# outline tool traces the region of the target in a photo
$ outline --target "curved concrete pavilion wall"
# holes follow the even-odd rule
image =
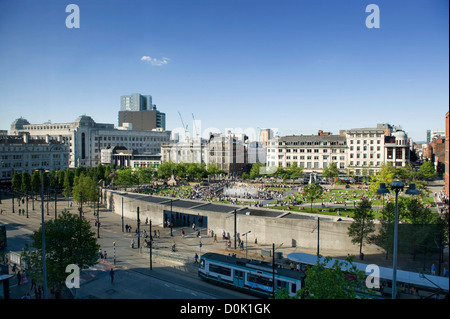
[[[257,237],[258,244],[270,244],[275,243],[277,246],[283,244],[283,247],[293,247],[311,249],[317,249],[317,228],[318,224],[317,215],[305,213],[297,213],[278,210],[258,208],[253,209],[244,206],[209,203],[208,202],[173,198],[172,203],[172,211],[193,216],[202,216],[207,218],[207,228],[217,234],[218,239],[222,238],[222,231],[233,238],[234,232],[234,210],[237,209],[236,217],[237,233],[241,234],[251,231],[248,237],[248,242],[254,242]],[[139,207],[141,224],[142,226],[146,218],[152,221],[152,225],[163,226],[164,220],[164,211],[170,211],[171,198],[167,197],[151,196],[117,191],[105,190],[104,197],[108,208],[118,215],[122,215],[122,201],[123,203],[123,216],[132,220],[137,220],[137,207]],[[338,222],[337,217],[323,216],[320,220],[320,251],[332,250],[337,253],[359,255],[359,245],[353,245],[346,232],[350,222],[345,218]],[[372,245],[364,245],[363,252],[367,254],[380,252],[379,247]],[[187,226],[183,228],[188,234],[191,229]],[[136,229],[135,223],[132,229]]]

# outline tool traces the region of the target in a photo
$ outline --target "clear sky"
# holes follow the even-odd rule
[[[318,129],[338,134],[340,129],[374,127],[378,122],[402,126],[416,142],[426,140],[426,129],[443,130],[445,115],[449,107],[449,0],[231,0],[159,0],[155,1],[121,0],[39,0],[0,0],[0,129],[9,129],[12,122],[21,116],[36,124],[50,120],[54,123],[72,122],[81,114],[89,115],[97,122],[118,124],[120,96],[135,93],[151,95],[158,109],[166,113],[167,129],[181,128],[180,111],[186,124],[192,129],[192,114],[202,123],[202,130],[277,128],[280,135],[299,134],[317,134]],[[66,6],[72,3],[78,5],[80,12],[80,28],[66,28]],[[366,28],[366,6],[373,3],[379,6],[380,28]]]

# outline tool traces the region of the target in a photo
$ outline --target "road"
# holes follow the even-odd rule
[[[195,252],[200,253],[198,246],[199,239],[193,233],[189,234],[182,240],[179,229],[173,229],[174,238],[170,236],[170,230],[155,226],[151,229],[160,231],[161,236],[155,240],[155,247],[152,256],[152,270],[150,270],[150,256],[142,247],[133,249],[129,246],[132,238],[136,239],[134,232],[122,232],[122,221],[120,216],[101,208],[100,213],[101,226],[98,241],[103,251],[107,253],[107,259],[100,259],[96,265],[88,269],[81,270],[80,277],[80,288],[71,288],[74,298],[83,299],[255,299],[255,297],[232,290],[216,286],[203,281],[198,277],[193,260]],[[16,213],[11,213],[11,200],[3,198],[2,205],[3,213],[0,217],[0,223],[7,224],[8,242],[8,251],[20,251],[27,243],[31,243],[30,235],[40,227],[41,220],[40,205],[35,203],[35,211],[29,207],[28,218],[24,215],[18,215],[17,201],[15,206]],[[14,278],[11,285],[11,297],[20,298],[26,286],[18,287]],[[94,224],[93,209],[84,205],[85,217],[92,223],[92,229],[97,237],[97,228]],[[67,202],[62,200],[57,203],[58,210],[64,208],[77,214],[77,207],[68,207]],[[50,203],[48,216],[45,209],[44,215],[45,221],[54,218],[54,203]],[[136,221],[124,218],[124,224],[130,224],[136,230]],[[178,253],[171,253],[170,248],[173,242],[177,243]],[[215,248],[204,238],[204,250]],[[110,269],[114,269],[114,282],[111,284]],[[149,226],[141,222],[141,229],[149,230]],[[20,287],[14,295],[13,290]]]

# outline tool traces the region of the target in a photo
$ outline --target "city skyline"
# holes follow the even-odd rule
[[[368,2],[360,1],[200,1],[167,1],[155,3],[136,1],[73,1],[79,8],[80,28],[67,28],[66,19],[71,13],[65,11],[68,4],[57,1],[28,1],[0,2],[0,109],[2,113],[0,129],[8,130],[15,119],[22,117],[35,124],[50,120],[54,123],[72,122],[82,114],[90,115],[96,122],[117,124],[121,96],[136,93],[151,95],[158,110],[166,114],[166,126],[169,131],[182,127],[179,112],[192,131],[192,114],[201,122],[203,129],[214,128],[224,132],[228,129],[278,128],[279,135],[317,134],[318,129],[338,134],[341,129],[375,127],[379,122],[401,126],[414,141],[426,141],[426,130],[443,130],[445,114],[449,107],[448,40],[448,1],[374,1],[379,8],[380,27],[369,29],[366,24]]]

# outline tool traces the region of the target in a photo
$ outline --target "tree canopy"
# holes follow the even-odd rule
[[[46,255],[47,277],[48,286],[53,288],[57,291],[61,291],[62,285],[68,275],[66,272],[66,267],[71,264],[76,264],[81,270],[95,264],[98,257],[98,251],[100,247],[88,221],[66,211],[65,211],[56,219],[52,219],[45,222],[45,245]],[[27,249],[24,253],[30,264],[30,268],[28,272],[29,276],[38,283],[42,283],[42,226],[39,230],[34,232],[31,236],[32,242],[31,247],[38,250],[31,250]]]

